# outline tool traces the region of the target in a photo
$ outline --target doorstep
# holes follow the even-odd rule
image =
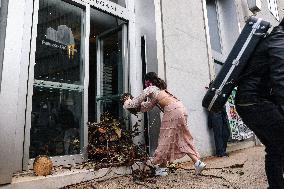
[[[32,171],[22,172],[14,175],[12,179],[12,183],[4,186],[0,186],[0,189],[38,189],[42,188],[47,189],[57,189],[66,186],[86,181],[92,180],[99,181],[117,177],[129,174],[131,174],[131,167],[121,166],[123,167],[116,167],[102,168],[98,170],[88,169],[64,169],[53,171],[52,175],[44,176],[35,176]],[[138,165],[132,168],[135,170],[140,167]]]

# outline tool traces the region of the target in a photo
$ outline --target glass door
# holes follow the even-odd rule
[[[97,94],[96,98],[97,104],[97,120],[99,120],[101,114],[107,112],[111,114],[114,118],[119,118],[123,117],[123,110],[122,105],[120,102],[120,98],[121,94],[125,91],[126,85],[126,80],[125,61],[126,43],[127,31],[126,24],[122,24],[116,28],[105,32],[99,35],[96,42],[97,46]]]

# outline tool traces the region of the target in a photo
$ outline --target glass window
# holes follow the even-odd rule
[[[221,49],[221,42],[219,28],[218,17],[217,12],[216,1],[214,0],[208,0],[206,1],[207,7],[207,13],[209,29],[210,38],[211,48],[216,51],[220,53],[222,52]]]
[[[83,86],[84,72],[84,66],[82,58],[83,54],[83,26],[82,22],[84,11],[80,8],[62,1],[56,0],[40,0],[39,5],[36,48],[36,54],[34,72],[34,79],[32,103],[32,111],[30,139],[30,159],[42,154],[46,154],[52,156],[75,154],[80,153],[80,144],[82,140],[80,133],[83,129],[83,98],[84,90]]]
[[[6,31],[7,18],[8,6],[8,0],[0,0],[0,85],[1,87],[2,73],[2,68],[4,52],[4,47]]]
[[[234,1],[220,0],[207,0],[207,13],[209,29],[210,41],[212,49],[212,54],[215,60],[222,62],[226,59],[239,35],[240,31],[238,20],[237,11],[236,5],[235,5]]]

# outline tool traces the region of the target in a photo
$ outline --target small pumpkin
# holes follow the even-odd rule
[[[44,155],[40,155],[36,157],[33,164],[33,168],[35,175],[40,176],[45,176],[50,175],[53,167],[53,164],[51,160],[48,156]]]

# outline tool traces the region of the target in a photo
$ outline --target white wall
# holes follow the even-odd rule
[[[155,4],[154,0],[142,0],[138,1],[135,1],[135,14],[136,36],[136,63],[138,66],[137,72],[139,72],[138,76],[140,81],[139,86],[134,86],[139,90],[139,94],[143,90],[142,84],[142,73],[141,50],[141,36],[146,36],[146,54],[147,72],[153,71],[154,72],[158,72],[158,62],[156,33],[155,10]],[[148,125],[144,125],[147,127],[148,126],[148,137],[149,141],[150,149],[150,153],[152,156],[156,148],[159,134],[160,118],[160,112],[157,108],[153,108],[155,109],[148,113]],[[143,142],[144,138],[140,140]]]
[[[11,180],[12,173],[15,169],[14,165],[16,157],[21,154],[15,154],[15,145],[16,135],[17,119],[18,119],[17,115],[19,84],[21,54],[22,44],[24,16],[25,1],[9,0],[6,32],[5,45],[3,60],[2,78],[0,98],[0,125],[1,129],[0,136],[0,147],[1,151],[0,156],[0,184],[9,183]]]
[[[164,51],[166,71],[166,77],[169,90],[175,95],[182,100],[189,113],[189,128],[194,138],[194,141],[201,156],[207,156],[212,154],[214,145],[213,138],[207,126],[207,115],[201,104],[202,99],[206,91],[205,86],[207,86],[209,82],[209,72],[206,35],[204,18],[203,16],[202,1],[194,1],[182,0],[178,1],[166,0],[162,1],[162,9],[164,40]]]

